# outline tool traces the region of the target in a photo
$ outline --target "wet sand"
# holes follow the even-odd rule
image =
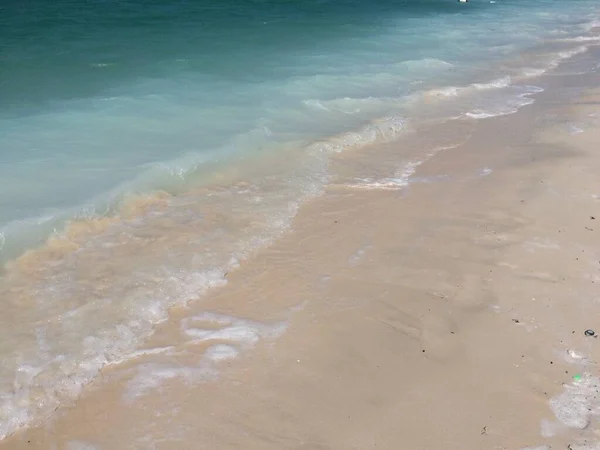
[[[74,406],[61,409],[45,424],[2,441],[0,448],[21,449],[439,449],[516,449],[546,445],[556,448],[577,447],[598,438],[593,416],[600,406],[592,397],[577,405],[553,401],[570,386],[596,376],[599,341],[583,334],[587,328],[599,331],[600,237],[600,152],[600,92],[593,91],[595,74],[549,77],[545,92],[515,114],[483,120],[463,120],[421,126],[396,143],[340,154],[332,164],[333,180],[325,195],[302,206],[289,232],[268,249],[259,252],[228,275],[228,285],[211,290],[204,298],[174,312],[148,343],[147,349],[162,349],[131,362],[103,369],[102,379],[90,386]],[[403,171],[407,186],[397,189],[372,188],[356,179],[386,180]]]

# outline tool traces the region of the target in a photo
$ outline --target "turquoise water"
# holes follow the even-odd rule
[[[173,190],[182,180],[206,164],[288,142],[309,142],[358,127],[364,122],[383,115],[406,114],[402,97],[429,87],[496,78],[490,64],[535,44],[541,36],[586,24],[591,1],[570,1],[568,10],[556,1],[473,1],[466,6],[447,0],[409,1],[284,1],[209,2],[183,1],[45,1],[26,2],[3,2],[0,29],[2,46],[0,94],[0,218],[4,260],[40,243],[71,216],[102,214],[125,194],[161,188]],[[343,100],[327,110],[319,102]],[[365,99],[382,99],[381,104],[365,104]],[[360,106],[343,99],[363,100]]]
[[[595,1],[505,0],[457,3],[452,0],[398,0],[208,1],[6,0],[0,7],[0,261],[7,263],[0,285],[0,300],[5,307],[0,334],[0,438],[48,412],[91,380],[104,364],[125,359],[166,315],[167,308],[198,297],[205,289],[224,283],[224,274],[255,249],[269,243],[288,226],[302,200],[319,193],[328,180],[327,163],[330,154],[398,135],[413,121],[467,116],[476,119],[509,113],[533,101],[535,77],[597,41],[590,29],[599,22]]]

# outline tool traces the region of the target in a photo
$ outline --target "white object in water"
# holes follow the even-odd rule
[[[469,1],[467,0],[458,0],[458,2],[462,3],[466,3]]]

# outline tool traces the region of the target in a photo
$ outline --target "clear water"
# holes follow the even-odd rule
[[[5,266],[0,279],[0,358],[0,438],[48,413],[59,403],[74,396],[106,364],[127,358],[166,316],[168,307],[199,297],[205,289],[225,283],[224,274],[255,249],[267,244],[286,228],[303,200],[319,193],[328,180],[327,163],[330,153],[397,136],[411,121],[466,116],[475,119],[509,113],[528,103],[537,91],[532,77],[556,66],[560,61],[597,42],[591,28],[599,21],[595,1],[505,0],[457,3],[452,0],[303,0],[234,0],[215,2],[188,0],[55,0],[5,1],[0,6],[0,260]]]
[[[178,1],[70,1],[46,2],[39,0],[26,3],[15,1],[4,2],[0,35],[2,46],[0,97],[0,223],[5,260],[42,241],[69,217],[103,212],[124,194],[161,188],[171,190],[209,162],[232,159],[266,146],[276,147],[288,142],[308,142],[352,129],[377,116],[405,113],[403,96],[432,86],[443,86],[472,78],[495,78],[490,64],[533,45],[544,34],[574,29],[569,25],[585,23],[590,1],[569,2],[569,11],[555,1],[474,2],[463,6],[447,0],[365,2],[356,0],[287,2],[283,1],[208,2]],[[327,109],[321,107],[324,101],[334,103]]]

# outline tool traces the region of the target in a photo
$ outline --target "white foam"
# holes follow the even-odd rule
[[[585,130],[582,128],[573,124],[569,124],[568,128],[569,132],[569,134],[579,134],[584,132]]]
[[[407,163],[399,173],[394,177],[378,179],[366,178],[357,178],[354,182],[345,184],[345,186],[352,188],[363,189],[398,190],[407,187],[410,183],[410,177],[416,172],[416,168],[424,162],[424,160],[416,160]]]
[[[334,113],[340,113],[346,115],[354,115],[361,114],[361,116],[370,115],[370,116],[379,114],[382,111],[397,103],[399,99],[383,97],[372,97],[358,98],[344,97],[335,99],[321,100],[312,99],[303,101],[305,105],[313,109]]]
[[[239,355],[239,350],[232,346],[223,344],[219,344],[208,348],[203,357],[203,360],[213,362],[220,362],[228,360],[233,359]]]
[[[209,330],[195,329],[193,328],[185,330],[186,334],[196,339],[196,341],[215,340],[225,340],[252,346],[260,339],[259,332],[256,328],[245,325],[234,325],[215,331]]]
[[[567,350],[566,353],[569,358],[569,362],[576,362],[585,361],[587,358],[582,354],[573,350]]]
[[[185,334],[193,338],[195,342],[199,342],[215,340],[220,341],[229,341],[245,348],[253,347],[261,338],[266,338],[273,339],[278,337],[285,331],[287,324],[283,322],[273,325],[266,325],[259,322],[235,318],[234,317],[213,313],[203,313],[203,314],[195,316],[182,322],[182,327]],[[210,328],[203,328],[191,327],[190,323],[206,323]],[[211,329],[215,325],[226,325],[222,328],[216,329]]]
[[[511,108],[500,108],[493,110],[484,110],[478,109],[465,113],[465,117],[466,116],[473,119],[485,119],[500,116],[511,114],[517,112],[517,109]],[[530,103],[525,103],[525,105],[533,103],[533,101],[529,102]]]
[[[397,190],[402,189],[409,185],[408,180],[397,178],[387,178],[376,180],[365,178],[359,179],[355,182],[346,184],[346,186],[350,188],[363,189],[372,190],[370,189],[385,190]]]
[[[596,42],[600,41],[600,36],[579,36],[575,37],[558,39],[555,41],[562,42]]]
[[[584,45],[565,51],[559,52],[557,56],[562,60],[571,58],[572,57],[585,52],[587,51],[589,47]]]
[[[574,376],[572,382],[568,384],[563,384],[563,392],[551,398],[549,402],[550,407],[557,420],[553,421],[543,420],[540,425],[542,437],[549,438],[564,433],[567,429],[586,430],[579,433],[578,442],[573,442],[569,445],[570,449],[588,450],[600,449],[600,443],[597,439],[597,430],[588,429],[592,419],[600,415],[600,378],[592,375],[584,370],[590,365],[590,360],[582,353],[571,349],[567,349],[559,353],[566,362],[580,366],[583,374]]]
[[[123,396],[126,401],[131,401],[145,394],[149,391],[160,388],[167,380],[181,379],[188,383],[195,383],[214,379],[219,376],[218,366],[224,362],[231,360],[239,356],[242,350],[247,350],[254,347],[261,339],[272,340],[277,338],[283,334],[287,327],[287,322],[280,322],[273,324],[268,324],[221,314],[207,312],[182,320],[181,325],[182,331],[191,338],[187,345],[196,345],[206,342],[217,342],[205,350],[197,365],[193,366],[185,366],[160,363],[149,363],[138,366],[136,375],[131,379]],[[204,325],[205,329],[198,326]],[[295,307],[292,312],[299,308]]]
[[[559,52],[552,56],[550,58],[548,62],[548,68],[553,69],[559,66],[562,62],[571,58],[579,54],[586,52],[590,47],[583,45],[572,49]]]
[[[546,68],[532,68],[528,67],[528,68],[521,69],[521,73],[520,78],[533,78],[538,77],[542,75],[548,71],[548,69]]]
[[[138,346],[152,333],[153,326],[167,318],[169,306],[183,304],[197,298],[209,289],[226,284],[224,274],[230,267],[225,263],[222,269],[192,270],[169,270],[164,266],[160,272],[135,274],[138,285],[132,287],[120,277],[115,277],[111,283],[98,283],[85,285],[78,279],[72,280],[67,263],[63,261],[58,275],[36,285],[38,295],[44,299],[38,302],[50,318],[31,331],[36,338],[28,353],[24,353],[14,360],[5,359],[0,388],[0,438],[6,437],[35,419],[45,418],[60,405],[77,398],[84,386],[93,380],[104,366],[122,363],[135,358],[154,356],[171,352],[173,347],[137,350]],[[79,307],[65,308],[65,300],[87,298],[84,293],[77,290],[91,285],[94,293],[88,302]],[[94,251],[110,252],[112,247],[106,247],[102,241]],[[116,307],[104,308],[103,298],[114,302]],[[98,286],[110,288],[98,299]],[[59,329],[66,337],[58,341],[55,335]],[[158,378],[169,377],[168,372],[163,372]],[[93,238],[85,245],[93,245]],[[118,304],[111,298],[119,298]],[[137,267],[144,264],[143,259]],[[12,386],[8,383],[12,377]]]
[[[516,79],[525,79],[538,77],[559,66],[562,62],[588,50],[588,46],[583,45],[569,50],[566,50],[549,55],[546,60],[545,67],[528,67],[521,69],[520,74]],[[562,39],[559,41],[572,42],[584,42],[600,40],[600,37],[589,38],[587,37],[579,37],[575,38],[570,38]]]
[[[596,18],[594,18],[588,22],[584,24],[583,24],[582,28],[588,32],[594,29],[595,28],[599,28],[600,26],[600,19]]]
[[[448,178],[444,175],[432,177],[413,177],[418,167],[434,156],[439,152],[456,148],[467,142],[472,137],[469,134],[466,139],[460,143],[440,146],[436,147],[426,154],[424,158],[409,162],[404,165],[402,169],[396,172],[396,176],[378,179],[370,178],[358,178],[353,182],[343,185],[350,188],[373,190],[400,190],[405,188],[414,182],[429,182]]]
[[[99,447],[96,446],[82,441],[69,441],[67,444],[67,450],[99,450]]]
[[[397,137],[406,127],[406,121],[403,117],[393,116],[388,116],[374,121],[363,127],[358,132],[347,132],[324,141],[318,142],[309,146],[308,151],[311,153],[339,153],[351,148],[359,148],[380,142],[382,143],[390,141]]]
[[[422,160],[415,160],[417,161],[408,162],[400,173],[400,177],[404,179],[407,179],[413,175],[416,171],[417,167],[421,165],[421,164],[426,161]]]
[[[473,83],[469,85],[457,87],[458,86],[448,86],[443,88],[435,89],[426,92],[426,95],[441,97],[456,97],[461,94],[469,92],[474,90],[481,91],[504,88],[509,86],[512,84],[512,80],[510,76],[504,76],[485,83]]]
[[[575,443],[569,444],[568,450],[600,450],[600,444],[596,442],[589,442],[585,441],[581,443]]]
[[[240,353],[238,349],[232,345],[218,344],[207,348],[202,356],[198,365],[194,367],[190,367],[161,363],[149,363],[141,365],[137,367],[136,374],[129,382],[126,390],[123,396],[124,400],[129,402],[148,393],[148,391],[159,389],[167,381],[176,379],[180,379],[187,383],[191,384],[215,379],[218,375],[217,365],[221,363],[236,358]]]
[[[147,393],[148,391],[158,389],[165,381],[180,378],[190,381],[195,381],[202,378],[203,375],[209,375],[192,368],[153,363],[151,364],[145,364],[138,367],[135,377],[129,381],[128,385],[123,397],[127,401],[131,401]]]
[[[112,365],[121,364],[128,361],[139,358],[153,355],[157,355],[161,354],[170,353],[174,350],[174,347],[170,346],[166,347],[162,347],[146,349],[135,351],[128,354],[112,360],[107,363],[107,365]]]
[[[479,90],[496,89],[507,87],[511,85],[512,81],[511,76],[505,76],[491,81],[487,83],[476,83],[469,86]]]
[[[516,112],[523,107],[535,103],[534,99],[530,97],[531,95],[542,92],[542,88],[534,86],[522,86],[525,92],[518,94],[513,94],[507,98],[502,100],[496,105],[485,108],[480,108],[469,111],[464,114],[467,117],[474,119],[483,119],[516,113]]]
[[[458,96],[460,92],[463,88],[453,86],[449,86],[449,87],[431,90],[427,94],[439,97],[454,97]]]
[[[412,69],[416,69],[420,70],[424,68],[445,69],[449,68],[454,67],[454,64],[440,59],[434,58],[424,58],[416,60],[409,60],[398,63],[401,65]]]
[[[305,105],[315,109],[318,109],[330,112],[332,110],[331,109],[323,105],[323,103],[319,100],[304,100],[303,102]]]
[[[568,427],[582,430],[586,428],[590,422],[591,416],[596,416],[600,414],[600,398],[599,394],[600,378],[585,373],[579,380],[574,381],[570,384],[564,386],[564,391],[560,394],[550,400],[550,406],[552,410],[559,422]]]

